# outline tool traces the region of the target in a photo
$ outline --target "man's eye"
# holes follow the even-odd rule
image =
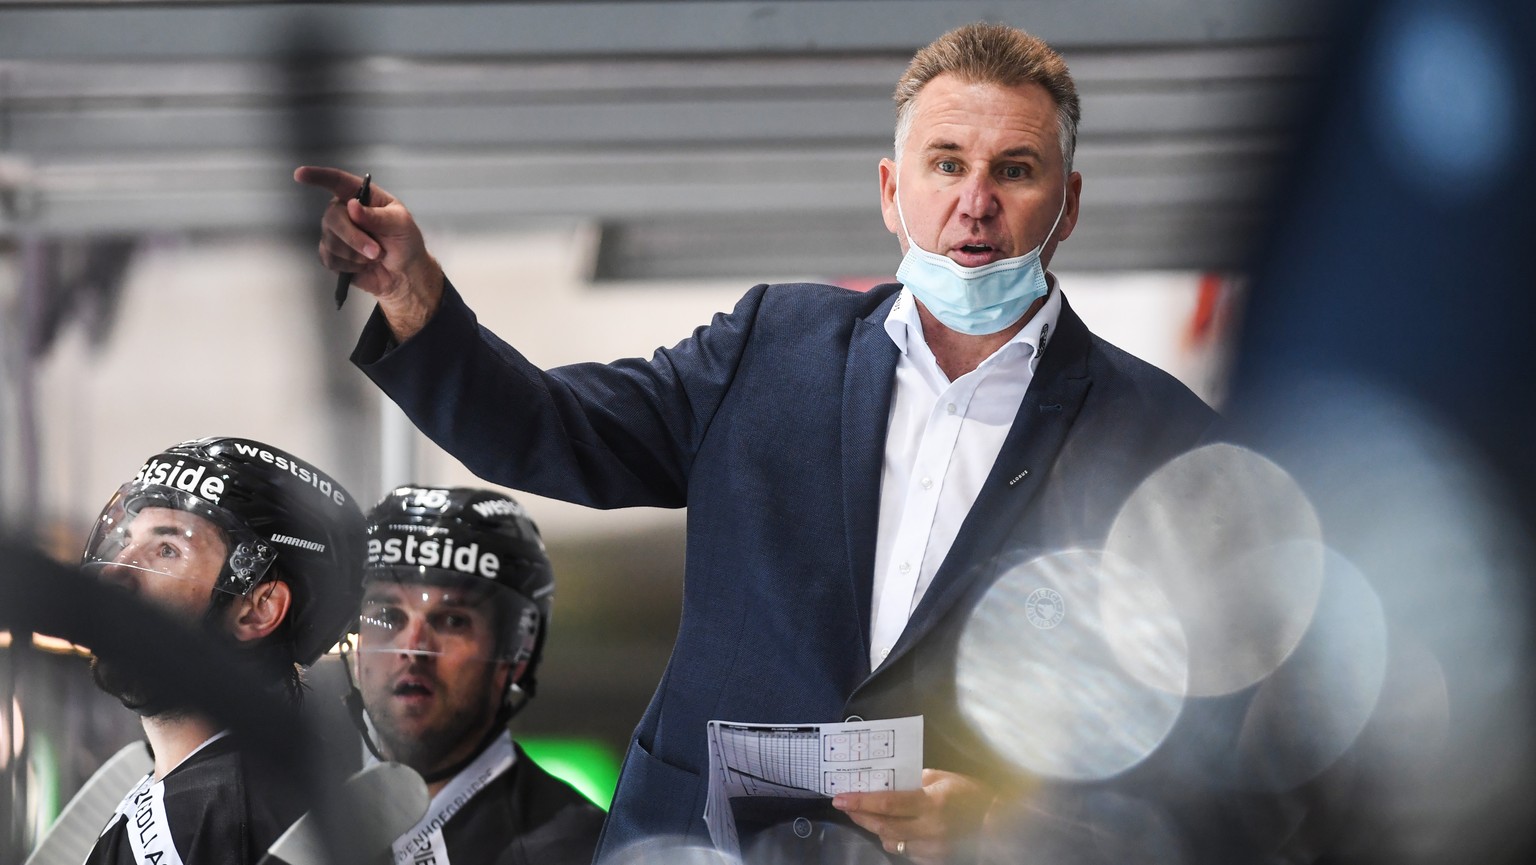
[[[161,543],[157,551],[159,557],[163,559],[172,559],[180,557],[180,550],[172,544],[166,543]]]
[[[465,613],[443,611],[431,616],[431,624],[434,630],[440,634],[463,635],[471,633],[474,628],[474,621],[471,616]]]
[[[366,625],[382,628],[397,629],[404,624],[404,616],[398,609],[390,607],[376,607],[364,612],[362,619]]]
[[[1022,166],[1006,166],[1001,173],[1007,179],[1021,179],[1027,176],[1027,169]]]
[[[942,173],[950,174],[957,173],[960,169],[958,162],[951,160],[944,160],[937,163],[937,169]]]

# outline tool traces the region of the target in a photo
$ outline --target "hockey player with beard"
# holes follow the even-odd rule
[[[274,700],[300,701],[300,668],[314,663],[345,631],[358,605],[364,542],[362,513],[338,484],[316,469],[276,448],[246,439],[212,438],[178,444],[148,460],[135,479],[122,486],[101,512],[84,552],[82,568],[174,613],[217,640],[239,646],[257,680],[269,683]],[[96,683],[139,714],[154,761],[153,771],[126,795],[97,840],[86,865],[251,865],[299,815],[299,807],[267,769],[244,755],[233,735],[195,708],[168,702],[153,681],[135,675],[108,656],[92,662]]]
[[[357,722],[374,757],[401,762],[421,773],[433,798],[422,820],[393,844],[395,865],[516,865],[520,863],[591,863],[604,816],[600,809],[534,763],[512,739],[507,723],[534,693],[536,671],[547,634],[554,586],[550,564],[537,528],[517,503],[503,494],[480,489],[400,487],[369,512],[367,561],[354,667],[360,691],[351,700]]]

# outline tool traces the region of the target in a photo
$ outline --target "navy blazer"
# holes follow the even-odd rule
[[[953,655],[964,615],[990,581],[989,565],[999,553],[1100,545],[1120,504],[1141,479],[1198,440],[1215,414],[1176,379],[1093,336],[1066,303],[1003,448],[946,559],[892,652],[872,674],[868,662],[870,602],[885,437],[898,351],[882,326],[900,290],[894,283],[860,293],[827,285],[756,285],[729,313],[649,358],[541,370],[482,326],[449,285],[439,310],[422,331],[397,347],[376,310],[352,358],[437,443],[486,481],[599,508],[635,506],[689,507],[681,627],[667,669],[631,741],[599,854],[656,834],[704,840],[706,722],[715,719],[789,724],[925,714],[925,766],[986,776],[994,761],[960,721],[954,704]]]

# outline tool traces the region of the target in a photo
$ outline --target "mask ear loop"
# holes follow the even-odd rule
[[[363,700],[352,673],[352,643],[350,635],[344,635],[339,644],[339,648],[348,690],[342,699],[348,715],[368,750],[378,761],[387,762],[387,758],[383,755],[374,741],[366,719]]]
[[[900,200],[899,163],[896,168],[893,184],[894,184],[893,201],[898,212],[898,218],[909,247],[913,245],[913,242],[910,231],[905,222]],[[922,251],[920,246],[918,251]]]
[[[1052,226],[1038,248],[1040,253],[1043,254],[1045,247],[1051,240],[1060,224],[1060,220],[1064,217],[1065,211],[1065,206],[1067,201],[1068,185],[1064,183],[1063,189],[1062,202],[1056,218]]]

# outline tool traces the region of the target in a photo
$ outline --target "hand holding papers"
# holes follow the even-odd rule
[[[921,715],[906,718],[826,724],[772,725],[714,721],[708,723],[709,791],[705,820],[715,847],[737,856],[741,851],[730,800],[747,797],[828,798],[841,793],[921,789],[923,722]]]

